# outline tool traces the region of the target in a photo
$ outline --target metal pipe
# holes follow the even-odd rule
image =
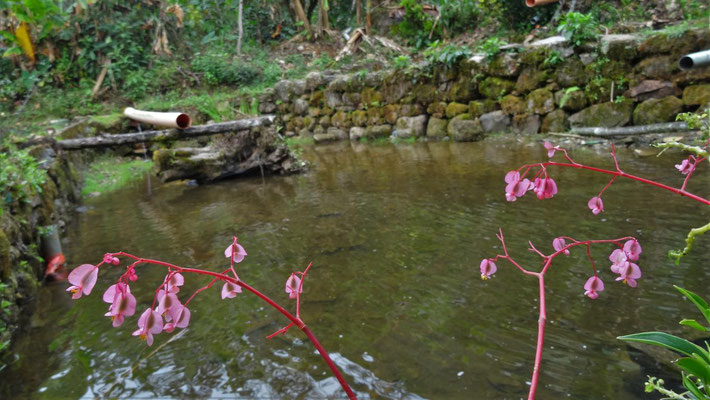
[[[679,67],[684,70],[692,69],[693,68],[706,66],[710,65],[710,50],[702,51],[686,55],[680,58],[679,63]]]
[[[145,123],[154,125],[181,129],[185,129],[191,126],[191,119],[187,114],[178,112],[154,112],[138,110],[131,107],[129,107],[124,110],[124,115],[132,119]]]
[[[526,5],[529,7],[534,7],[542,5],[545,5],[553,2],[557,2],[559,0],[526,0]]]
[[[42,256],[47,262],[45,269],[45,279],[52,281],[61,281],[66,279],[67,273],[65,269],[65,257],[62,252],[61,243],[58,230],[55,225],[44,227],[45,232],[43,234],[41,240],[41,246]]]

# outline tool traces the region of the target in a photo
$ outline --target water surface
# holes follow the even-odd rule
[[[547,159],[541,144],[494,141],[480,143],[354,144],[347,143],[305,148],[303,155],[313,166],[307,174],[284,177],[252,177],[196,187],[178,183],[147,186],[146,182],[87,202],[90,209],[71,222],[63,244],[70,265],[98,262],[106,251],[124,251],[185,266],[221,270],[228,264],[222,253],[235,233],[250,255],[237,267],[241,278],[281,302],[293,306],[282,288],[291,271],[315,262],[305,284],[302,315],[362,398],[517,399],[526,397],[534,354],[537,323],[537,281],[500,262],[496,278],[481,282],[477,266],[482,258],[494,256],[500,249],[494,233],[503,228],[511,251],[520,262],[532,268],[539,262],[526,248],[529,239],[547,253],[553,238],[564,234],[582,239],[637,235],[645,249],[639,264],[645,273],[635,290],[614,281],[607,259],[611,246],[592,249],[607,288],[596,301],[584,297],[582,287],[591,271],[582,251],[556,261],[548,277],[548,324],[539,399],[644,399],[643,384],[647,373],[672,378],[675,373],[614,337],[643,330],[664,330],[679,334],[690,333],[676,324],[682,317],[695,318],[698,313],[672,289],[673,283],[707,295],[710,270],[704,268],[710,246],[704,238],[678,268],[665,258],[667,249],[680,247],[689,227],[707,223],[710,213],[685,198],[620,180],[605,193],[606,212],[594,217],[585,204],[606,184],[608,178],[581,171],[550,169],[561,192],[551,200],[539,201],[531,193],[514,203],[505,202],[503,175],[520,164]],[[287,323],[284,318],[248,293],[222,301],[219,284],[191,302],[192,322],[183,334],[159,334],[152,348],[131,335],[137,320],[134,316],[118,329],[112,328],[99,295],[120,275],[120,267],[103,270],[93,295],[72,302],[62,283],[42,289],[32,327],[17,341],[17,360],[0,373],[0,398],[342,398],[343,393],[303,334],[295,330],[269,341],[264,338]],[[636,159],[631,152],[621,152],[622,169],[680,185],[683,177],[672,167],[682,156],[669,153],[660,158]],[[137,296],[139,313],[152,302],[152,294],[166,271],[146,265],[131,290]],[[612,168],[608,156],[581,148],[574,152],[578,161]],[[691,183],[691,189],[705,195],[710,193],[708,174]],[[180,299],[207,282],[203,278],[189,277]]]

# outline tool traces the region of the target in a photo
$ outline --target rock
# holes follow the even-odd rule
[[[555,92],[555,102],[558,106],[564,110],[569,111],[578,111],[584,108],[588,105],[586,96],[582,90],[577,88],[578,89],[571,90],[571,88],[562,90]]]
[[[275,103],[271,103],[268,102],[264,103],[259,103],[258,109],[259,113],[266,114],[270,114],[275,112],[277,108]]]
[[[377,72],[371,72],[366,75],[365,80],[365,85],[371,87],[379,87],[384,81],[385,76],[385,72],[379,71],[375,71]]]
[[[328,85],[327,87],[329,91],[340,92],[342,92],[341,93],[345,91],[347,86],[347,76],[343,75],[337,75]]]
[[[315,107],[323,107],[325,104],[325,91],[321,90],[317,90],[317,91],[312,92],[309,98],[309,105]]]
[[[633,99],[637,101],[642,101],[653,98],[658,99],[669,96],[677,96],[681,94],[680,90],[676,85],[669,81],[651,80],[644,80],[624,93],[625,97]]]
[[[334,91],[329,90],[325,92],[325,98],[326,106],[334,109],[342,105],[343,103],[343,95],[342,93],[338,93]]]
[[[278,82],[274,85],[274,91],[277,99],[283,102],[289,102],[290,98],[290,94],[292,82],[287,80],[283,80]]]
[[[335,136],[337,140],[343,140],[348,138],[348,134],[345,130],[339,129],[335,127],[331,127],[327,129],[327,134]]]
[[[366,128],[366,136],[374,138],[375,137],[389,137],[392,133],[392,125],[386,124],[382,124],[378,125],[371,125]]]
[[[314,134],[313,137],[315,143],[324,143],[332,141],[338,140],[337,136],[335,134],[327,133],[317,133],[319,134]]]
[[[503,111],[507,114],[523,114],[525,107],[525,103],[522,98],[512,95],[507,95],[501,100],[500,104]]]
[[[366,114],[367,112],[367,125],[378,125],[383,123],[382,113],[382,109],[377,107],[372,107],[367,109]]]
[[[556,47],[565,47],[569,45],[568,40],[561,36],[554,36],[543,39],[535,41],[528,44],[528,47],[534,48],[545,47],[555,48]]]
[[[494,132],[503,132],[507,130],[511,125],[511,118],[507,114],[502,111],[498,110],[481,115],[479,119],[482,127],[483,131],[487,133]]]
[[[704,84],[700,85],[695,85],[686,87],[683,91],[683,103],[688,106],[699,105],[705,104],[710,102],[710,84]]]
[[[447,130],[448,120],[434,117],[430,117],[428,123],[426,133],[426,137],[438,138],[442,138],[447,136]]]
[[[366,132],[365,128],[361,127],[352,127],[349,132],[349,136],[350,140],[358,140],[364,137],[366,137]]]
[[[307,101],[299,98],[294,101],[294,112],[296,115],[300,115],[302,116],[306,114],[308,110],[309,105]]]
[[[553,94],[549,90],[545,89],[536,89],[529,94],[526,99],[526,109],[528,113],[541,114],[546,114],[554,110],[555,106]]]
[[[414,117],[401,117],[397,119],[396,124],[396,136],[401,138],[414,137],[420,137],[424,136],[426,130],[427,116],[425,115],[422,115]]]
[[[635,69],[637,72],[647,78],[656,79],[667,80],[671,78],[673,74],[679,71],[679,68],[677,64],[677,59],[671,56],[656,56],[654,57],[647,58],[638,63]]]
[[[568,117],[566,113],[560,109],[558,109],[548,114],[543,120],[541,127],[541,132],[545,133],[554,132],[564,132],[568,130],[569,126]]]
[[[291,89],[291,93],[296,96],[300,96],[304,94],[306,91],[306,81],[304,80],[296,80],[292,81]]]
[[[458,115],[463,114],[469,111],[469,106],[464,104],[453,102],[448,104],[446,108],[446,112],[445,113],[447,118],[452,118]]]
[[[637,36],[628,34],[612,34],[608,35],[602,35],[599,39],[602,54],[613,60],[626,60],[626,61],[634,59],[638,54],[637,45],[638,47],[638,40]]]
[[[366,87],[361,91],[360,96],[360,102],[367,107],[378,107],[382,105],[383,100],[382,96],[379,92],[374,89],[370,87]]]
[[[570,116],[569,121],[572,127],[615,127],[627,125],[631,120],[633,108],[633,104],[630,100],[619,103],[608,102],[594,105]]]
[[[583,86],[587,82],[589,78],[585,70],[585,67],[580,60],[573,58],[568,58],[554,71],[553,80],[561,87]]]
[[[675,96],[669,96],[661,99],[649,99],[644,101],[637,106],[633,113],[633,121],[634,125],[643,125],[668,122],[674,121],[677,114],[681,112],[683,108],[683,102]]]
[[[349,114],[343,111],[337,111],[331,118],[331,125],[336,126],[334,127],[342,128],[346,129],[352,127]]]
[[[412,94],[414,99],[417,103],[424,104],[429,104],[435,102],[436,99],[440,97],[440,95],[438,92],[437,87],[432,84],[419,84],[414,87]]]
[[[321,117],[318,123],[320,123],[318,124],[324,128],[327,128],[331,126],[331,121],[330,119],[331,117],[327,115],[326,115],[322,117]]]
[[[515,87],[515,83],[511,81],[503,79],[497,77],[489,76],[482,81],[479,86],[479,92],[484,96],[491,99],[497,99],[513,91]]]
[[[305,82],[306,86],[306,90],[311,91],[311,92],[319,88],[326,82],[322,73],[318,71],[312,71],[306,75]]]
[[[351,113],[351,120],[354,126],[359,126],[363,127],[367,125],[367,123],[368,117],[366,112],[361,110],[359,110]]]
[[[526,93],[537,88],[547,80],[547,71],[532,67],[528,67],[523,70],[519,76],[516,85],[516,90],[522,93]]]
[[[516,77],[520,71],[520,62],[515,54],[506,52],[500,53],[493,58],[486,68],[486,72],[494,76],[508,78]]]
[[[360,106],[361,102],[361,98],[360,93],[354,93],[348,92],[350,93],[345,93],[343,96],[343,104],[350,107],[357,108]]]
[[[425,110],[421,105],[417,104],[402,104],[399,109],[400,116],[404,116],[408,117],[420,115],[424,114]]]
[[[443,118],[446,114],[446,110],[447,104],[444,102],[435,102],[428,105],[427,110],[426,110],[429,115],[436,118]]]
[[[447,128],[448,135],[455,141],[471,141],[480,140],[483,136],[483,129],[479,120],[477,119],[470,119],[469,114],[462,114],[449,121]]]
[[[664,31],[651,35],[640,43],[638,47],[639,53],[642,55],[654,55],[666,53],[670,53],[673,47],[673,42]]]
[[[306,116],[304,117],[303,118],[303,127],[308,130],[311,131],[315,127],[316,123],[316,119],[310,116]]]
[[[455,102],[466,102],[473,98],[473,94],[476,90],[476,86],[473,80],[466,76],[462,76],[456,81],[451,83],[448,93],[448,98]]]
[[[595,61],[596,61],[598,57],[596,53],[583,53],[579,55],[580,60],[584,66],[590,65],[591,64]]]
[[[498,107],[497,103],[493,100],[489,99],[479,100],[469,102],[468,109],[469,116],[472,118],[477,118],[481,115],[488,112],[495,111]]]
[[[520,134],[535,134],[539,131],[540,127],[540,116],[535,114],[522,114],[513,116],[513,132]]]
[[[313,118],[317,118],[321,116],[322,111],[320,108],[316,107],[309,107],[308,110],[308,115]]]
[[[400,109],[400,105],[387,104],[389,105],[384,106],[382,110],[384,120],[390,124],[395,124],[397,119],[400,115],[399,114]]]
[[[383,96],[384,100],[386,104],[394,104],[400,101],[404,97],[409,94],[412,90],[413,85],[410,80],[406,80],[402,81],[397,80],[390,83],[386,83],[383,87],[381,92]]]

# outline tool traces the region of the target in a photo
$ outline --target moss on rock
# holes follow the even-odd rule
[[[683,102],[675,96],[669,96],[661,99],[649,99],[639,104],[635,109],[633,113],[633,121],[634,125],[642,125],[669,122],[674,121],[677,114],[681,112],[683,108]]]
[[[537,114],[546,114],[554,110],[555,106],[554,101],[554,96],[549,90],[545,89],[536,89],[529,94],[526,99],[526,108],[527,112]]]
[[[465,104],[454,102],[448,104],[446,108],[446,112],[445,113],[448,118],[452,118],[458,115],[463,114],[469,111],[469,106]]]
[[[594,105],[570,116],[569,121],[572,127],[582,126],[587,127],[615,127],[627,125],[631,120],[634,106],[633,102],[628,100],[618,103],[610,102]]]
[[[515,87],[515,83],[509,80],[504,79],[496,77],[489,76],[482,81],[479,86],[479,91],[484,97],[491,99],[497,99],[508,94],[513,91]]]

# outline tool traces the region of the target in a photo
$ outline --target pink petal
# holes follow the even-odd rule
[[[96,283],[98,274],[98,268],[95,267],[88,275],[84,277],[82,290],[84,295],[89,295],[91,292]]]
[[[639,257],[642,252],[642,249],[640,245],[637,240],[633,239],[626,242],[623,247],[624,251],[628,257],[632,261],[638,261]]]
[[[513,170],[506,173],[505,178],[504,177],[506,183],[510,183],[519,181],[520,179],[520,173],[517,171]]]
[[[485,259],[481,261],[480,266],[480,270],[482,279],[487,279],[491,276],[497,272],[497,267],[495,263],[489,259]]]
[[[115,302],[116,290],[116,284],[110,286],[109,287],[104,293],[102,298],[104,302],[111,303]]]
[[[604,209],[603,202],[601,198],[597,196],[595,196],[588,201],[588,207],[593,213],[593,214],[597,215],[603,211],[604,211]]]
[[[86,275],[90,273],[96,266],[89,264],[82,264],[71,271],[68,277],[68,281],[73,285],[78,286],[82,286],[82,281]]]

